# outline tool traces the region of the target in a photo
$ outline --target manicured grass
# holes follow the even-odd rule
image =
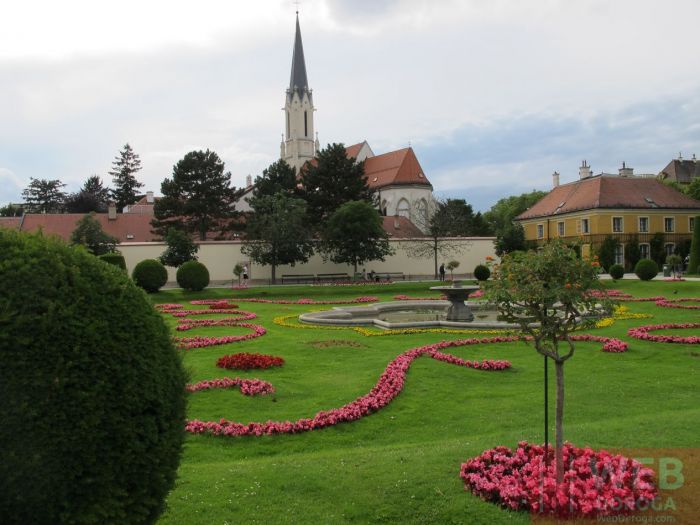
[[[459,476],[460,463],[496,445],[515,446],[519,440],[543,442],[542,357],[523,342],[450,348],[446,351],[467,359],[509,359],[514,368],[499,373],[466,369],[424,357],[417,359],[410,368],[403,392],[387,407],[361,420],[303,434],[238,438],[188,436],[176,487],[170,496],[161,524],[260,523],[404,523],[467,524],[530,523],[528,514],[505,511],[465,492]],[[213,390],[190,395],[189,417],[206,420],[224,418],[240,422],[297,419],[348,403],[371,389],[390,360],[408,349],[433,342],[466,337],[452,334],[421,334],[367,337],[351,330],[295,329],[275,325],[272,318],[331,306],[261,304],[240,302],[239,308],[259,314],[253,322],[269,330],[265,336],[245,342],[188,351],[184,358],[193,381],[227,376],[254,377],[271,382],[278,392],[268,397],[245,397],[236,390]],[[626,337],[628,327],[673,322],[700,322],[700,311],[663,308],[647,302],[626,304],[632,312],[653,314],[654,318],[616,321],[612,326],[589,332],[627,340],[631,350],[621,355],[600,352],[601,343],[577,343],[576,355],[566,364],[565,438],[579,446],[589,445],[595,448],[636,447],[696,447],[700,416],[698,402],[700,348],[690,345],[651,343]],[[218,289],[186,294],[176,289],[153,295],[155,302],[184,302],[194,299],[255,297],[328,300],[373,295],[389,301],[394,295],[431,296],[430,283],[401,283],[385,286],[252,288],[241,291]],[[607,285],[638,296],[700,297],[700,282],[641,282],[624,280]],[[218,356],[245,351],[279,355],[287,361],[283,367],[238,373],[214,367]],[[177,335],[235,335],[247,333],[247,329],[223,328],[194,329]],[[358,345],[317,347],[315,341],[351,340]],[[698,335],[699,331],[683,330],[682,335]],[[549,392],[554,396],[553,376]],[[174,318],[164,315],[174,327]]]

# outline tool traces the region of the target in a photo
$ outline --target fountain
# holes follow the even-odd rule
[[[477,291],[480,287],[477,285],[462,286],[461,281],[453,281],[452,286],[439,286],[431,287],[430,290],[438,291],[444,294],[451,303],[447,311],[446,317],[447,321],[464,322],[470,322],[474,320],[474,315],[470,308],[465,302],[470,293]]]

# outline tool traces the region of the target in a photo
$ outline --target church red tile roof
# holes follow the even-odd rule
[[[562,214],[582,210],[602,208],[619,209],[700,209],[700,202],[685,195],[653,178],[609,176],[602,175],[587,178],[558,186],[530,208],[518,216],[515,220],[521,220]]]
[[[356,144],[346,147],[346,155],[349,157],[357,158],[357,157],[361,150],[365,142],[361,142],[361,143]]]
[[[412,148],[406,148],[367,158],[365,161],[365,173],[368,179],[368,183],[371,188],[379,188],[387,186],[400,185],[419,185],[432,187],[430,183],[425,176],[423,170],[418,161]]]
[[[423,237],[425,236],[408,218],[401,216],[384,216],[382,225],[384,230],[389,234],[390,239]]]
[[[689,184],[694,178],[700,178],[700,161],[694,159],[689,160],[673,159],[659,174],[659,178],[663,180],[666,179],[677,182],[681,184]]]
[[[107,234],[117,238],[120,242],[141,242],[158,240],[158,236],[151,233],[151,224],[152,216],[139,214],[117,214],[116,219],[108,220],[108,214],[97,212],[94,216]],[[46,235],[56,235],[66,241],[70,240],[71,233],[75,230],[76,224],[86,214],[26,214],[21,227],[21,231],[37,231],[41,229]]]

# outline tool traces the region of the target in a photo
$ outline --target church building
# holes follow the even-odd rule
[[[433,189],[411,147],[376,155],[367,142],[363,142],[346,147],[348,157],[355,158],[358,163],[364,161],[365,173],[370,187],[376,191],[381,214],[385,216],[400,216],[412,222],[422,230],[426,229],[429,210],[434,206]],[[286,91],[284,111],[285,115],[285,134],[280,146],[280,157],[299,172],[306,163],[312,161],[320,149],[320,144],[314,124],[314,112],[313,91],[309,88],[298,15],[297,13],[293,54],[289,87]]]

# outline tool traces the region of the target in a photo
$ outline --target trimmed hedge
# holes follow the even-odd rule
[[[120,268],[126,272],[126,265],[125,260],[123,255],[119,253],[108,253],[99,256],[100,259],[108,263],[116,266]]]
[[[475,278],[480,281],[487,281],[491,273],[490,269],[486,266],[480,264],[475,267],[473,273]]]
[[[659,268],[656,262],[650,259],[642,259],[635,265],[634,272],[640,280],[648,281],[654,278],[659,273]]]
[[[0,390],[0,451],[0,512],[4,524],[53,523],[93,524],[98,523],[154,523],[163,510],[165,498],[174,484],[184,438],[186,373],[163,320],[125,273],[113,271],[84,250],[73,248],[57,239],[0,229]]]
[[[192,260],[184,263],[177,269],[176,279],[180,287],[186,290],[193,291],[200,291],[207,287],[210,281],[210,278],[208,270],[205,265],[197,261]]]
[[[614,264],[610,267],[609,272],[610,276],[615,280],[620,279],[622,279],[624,275],[624,268],[622,265],[618,264]]]
[[[135,283],[149,293],[156,293],[162,286],[166,284],[168,276],[167,270],[163,264],[157,260],[153,259],[147,259],[138,263],[135,267],[132,273],[132,277]]]

